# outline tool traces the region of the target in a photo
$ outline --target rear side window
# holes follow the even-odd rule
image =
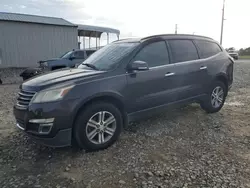
[[[95,50],[90,50],[86,51],[87,56],[89,56],[95,52]]]
[[[194,44],[191,40],[170,40],[168,41],[171,51],[173,63],[188,61],[194,60],[198,59],[198,55],[197,50]]]
[[[167,48],[165,41],[158,41],[160,42],[156,42],[149,44],[146,46],[136,55],[134,60],[144,61],[148,63],[149,67],[153,67],[160,66],[164,65],[169,64],[169,56]]]
[[[84,59],[85,55],[85,52],[83,51],[78,51],[74,52],[74,55],[73,56],[77,59]]]
[[[201,40],[195,40],[195,42],[199,50],[200,56],[202,58],[207,58],[215,55],[221,52],[222,51],[218,44],[215,44],[217,43]]]

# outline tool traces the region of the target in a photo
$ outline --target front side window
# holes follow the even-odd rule
[[[138,60],[139,61],[143,61],[147,62],[149,67],[154,67],[169,64],[169,56],[165,41],[158,41],[160,42],[156,42],[149,44],[146,46],[135,56],[134,61]]]
[[[215,55],[221,52],[222,51],[220,47],[216,43],[203,40],[195,40],[195,42],[196,44],[199,49],[199,51],[201,58],[207,58]]]
[[[198,55],[197,50],[195,46],[191,40],[169,40],[168,42],[171,50],[172,58],[173,63],[183,62],[187,61],[196,60],[198,59]]]
[[[68,51],[70,52],[67,52],[60,57],[60,58],[67,59],[72,55],[72,51]]]
[[[93,53],[93,54],[84,61],[78,68],[88,68],[87,64],[94,67],[98,70],[104,70],[102,71],[110,70],[116,67],[124,57],[130,53],[139,43],[137,42],[125,42],[123,43],[113,43],[109,44]]]

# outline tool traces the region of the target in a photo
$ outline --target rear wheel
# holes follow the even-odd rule
[[[74,137],[79,147],[88,150],[92,151],[104,149],[112,145],[118,138],[121,132],[123,124],[122,116],[119,110],[113,105],[108,103],[101,102],[99,103],[95,103],[86,107],[83,111],[79,114],[75,124],[74,131]]]
[[[214,113],[220,111],[220,110],[223,106],[226,98],[227,90],[227,89],[224,83],[220,81],[216,81],[212,86],[209,93],[201,103],[201,108],[207,112],[208,113]]]

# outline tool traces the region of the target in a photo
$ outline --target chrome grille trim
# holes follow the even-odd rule
[[[33,94],[28,94],[20,92],[17,93],[21,96],[28,97],[33,97]]]
[[[20,97],[19,95],[19,99],[26,101],[30,101],[30,98]]]
[[[19,109],[26,110],[28,108],[29,104],[36,92],[32,91],[20,90],[22,91],[18,92],[18,96],[16,106]]]

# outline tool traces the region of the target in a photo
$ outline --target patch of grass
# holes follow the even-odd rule
[[[250,59],[250,55],[246,56],[239,56],[239,59]]]

